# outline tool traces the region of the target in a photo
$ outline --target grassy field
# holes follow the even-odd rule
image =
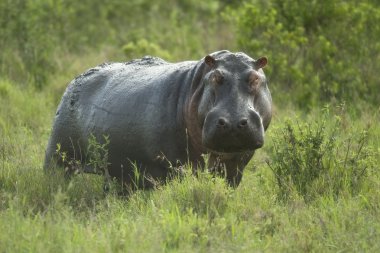
[[[102,190],[102,178],[91,175],[79,175],[69,182],[64,181],[62,175],[44,175],[42,169],[43,157],[57,100],[51,89],[41,92],[20,89],[10,81],[0,80],[1,105],[0,178],[0,252],[250,252],[254,251],[281,252],[374,252],[380,251],[380,174],[378,169],[380,136],[379,111],[368,111],[354,118],[340,108],[332,109],[328,116],[330,120],[326,125],[326,139],[335,117],[340,117],[340,132],[334,132],[337,142],[356,137],[358,132],[367,129],[369,137],[365,145],[372,155],[367,158],[366,173],[357,189],[353,192],[347,183],[338,194],[316,188],[308,190],[315,195],[310,201],[291,187],[288,199],[280,199],[281,191],[274,174],[267,164],[279,155],[274,143],[285,145],[284,134],[286,122],[294,127],[301,122],[308,122],[312,128],[320,125],[323,120],[322,109],[305,114],[291,108],[276,109],[273,122],[267,134],[265,148],[259,150],[245,172],[242,184],[235,190],[228,188],[223,180],[203,173],[197,178],[188,174],[182,181],[175,180],[152,191],[138,191],[127,199],[112,193],[105,195]],[[350,175],[341,171],[341,178]],[[294,150],[301,153],[305,150]],[[315,183],[310,179],[309,184]]]
[[[212,1],[198,6],[194,0],[170,1],[171,12],[165,16],[168,5],[141,0],[118,5],[117,1],[104,8],[84,2],[75,5],[73,1],[27,1],[29,5],[21,6],[23,1],[0,1],[0,22],[12,25],[0,27],[0,190],[0,252],[380,252],[380,108],[378,102],[377,71],[379,40],[363,27],[380,17],[380,8],[370,8],[373,1],[364,1],[352,15],[363,22],[351,29],[361,36],[353,38],[350,45],[344,48],[343,39],[336,45],[326,39],[334,33],[333,26],[324,29],[311,22],[309,30],[286,30],[287,21],[291,26],[300,26],[302,3],[291,10],[298,14],[298,20],[284,20],[280,11],[273,11],[262,20],[256,20],[256,6],[260,1],[250,0],[239,8],[229,1]],[[223,178],[214,178],[205,172],[195,177],[189,171],[183,179],[175,179],[151,191],[136,191],[128,197],[117,196],[115,184],[108,195],[103,192],[103,179],[99,176],[79,174],[70,181],[64,181],[62,173],[47,176],[42,169],[44,154],[56,108],[68,82],[86,69],[106,61],[122,61],[147,54],[153,54],[173,60],[200,59],[204,54],[224,48],[234,51],[255,51],[257,46],[262,47],[269,40],[271,46],[258,53],[269,53],[268,75],[274,99],[274,117],[266,135],[264,147],[257,152],[245,170],[242,183],[237,189],[228,188]],[[360,44],[355,38],[364,38],[372,51],[360,50],[354,53],[365,55],[356,61],[356,54],[342,54],[333,70],[331,59],[336,59],[336,46],[348,51]],[[347,0],[338,13],[339,21],[356,24],[344,16],[354,1]],[[265,37],[258,43],[247,30],[253,21]],[[291,69],[283,69],[288,63],[287,46],[307,64],[295,60]],[[327,53],[329,65],[317,65],[327,60],[320,55],[314,58],[311,50],[302,56],[310,41],[315,51]],[[306,83],[310,75],[320,72],[310,83]],[[82,15],[90,6],[95,14]],[[275,38],[270,29],[275,29],[281,36]],[[326,38],[312,34],[326,31]],[[83,28],[86,20],[90,20],[93,24]],[[23,7],[31,11],[17,14]],[[314,85],[319,91],[311,96]],[[81,41],[83,47],[71,45]],[[280,20],[285,26],[274,26]],[[67,3],[70,11],[62,11]],[[368,61],[376,65],[366,68]],[[272,5],[283,1],[271,0]],[[49,16],[54,9],[55,19]],[[365,70],[358,71],[357,63]],[[97,27],[100,34],[93,35]],[[326,89],[332,82],[335,87]],[[371,15],[360,15],[368,11]],[[124,12],[134,18],[134,22]],[[165,25],[174,29],[164,29]]]

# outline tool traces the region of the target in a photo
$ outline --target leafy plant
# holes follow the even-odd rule
[[[300,195],[307,202],[312,200],[321,195],[331,195],[336,198],[343,193],[356,194],[360,192],[362,184],[366,180],[369,173],[374,167],[373,159],[374,157],[374,152],[367,144],[369,136],[367,131],[358,132],[356,131],[350,131],[349,135],[345,135],[346,131],[338,115],[333,118],[329,117],[329,113],[325,113],[322,119],[318,119],[313,122],[302,123],[298,121],[295,123],[287,120],[284,127],[275,135],[272,153],[273,155],[272,159],[268,164],[275,176],[278,188],[278,198],[286,201],[295,193]],[[327,123],[329,119],[330,124]]]
[[[364,100],[376,105],[380,99],[379,76],[377,72],[380,67],[379,63],[380,51],[379,35],[380,11],[378,1],[362,1],[358,3],[352,0],[338,1],[269,0],[271,1],[249,0],[236,9],[231,9],[228,13],[230,18],[234,19],[237,25],[237,37],[240,47],[251,55],[257,57],[264,55],[268,56],[270,63],[267,70],[271,86],[276,101],[293,101],[300,107],[310,109],[321,101],[328,102],[335,99],[342,100]],[[341,28],[349,26],[349,32]]]
[[[149,42],[145,39],[141,39],[136,42],[130,42],[127,44],[123,46],[123,50],[128,59],[139,58],[148,55],[161,57],[166,60],[170,59],[170,54],[155,43]]]
[[[65,177],[69,178],[72,174],[72,173],[76,173],[77,174],[81,172],[82,172],[83,168],[82,167],[81,161],[76,159],[69,158],[67,152],[62,150],[61,148],[61,144],[59,143],[57,143],[57,147],[56,151],[55,151],[59,158],[62,163],[63,164],[64,164]]]
[[[87,149],[87,157],[88,161],[87,165],[91,167],[91,168],[95,173],[104,175],[104,181],[103,190],[106,192],[110,191],[112,179],[109,173],[108,168],[110,164],[108,161],[109,155],[108,150],[108,146],[110,142],[109,136],[103,135],[103,143],[100,143],[92,133],[89,138],[89,141]]]
[[[87,165],[91,166],[95,173],[108,173],[108,167],[110,163],[108,161],[109,154],[108,153],[109,137],[105,135],[103,137],[103,143],[100,143],[92,133],[89,138],[88,146],[87,151],[87,158],[88,162]]]

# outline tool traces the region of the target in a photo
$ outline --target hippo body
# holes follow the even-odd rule
[[[241,180],[242,172],[255,150],[263,145],[264,131],[268,126],[271,118],[271,97],[262,67],[266,66],[266,57],[255,60],[242,53],[233,53],[226,51],[220,51],[209,55],[199,61],[191,61],[176,63],[169,63],[159,58],[149,57],[125,63],[103,64],[89,70],[72,81],[66,90],[57,110],[50,139],[48,144],[44,166],[46,171],[59,165],[67,166],[56,152],[59,143],[61,152],[65,152],[67,156],[66,161],[78,160],[84,165],[85,171],[91,171],[88,161],[87,151],[90,135],[95,136],[100,143],[105,135],[109,138],[108,151],[108,171],[111,177],[118,179],[122,184],[129,185],[133,184],[138,187],[151,187],[156,180],[164,180],[169,176],[172,167],[180,167],[187,162],[191,163],[194,170],[204,167],[202,154],[210,153],[208,169],[225,172],[226,180],[233,186],[237,186]],[[136,183],[135,171],[136,167],[141,177]]]

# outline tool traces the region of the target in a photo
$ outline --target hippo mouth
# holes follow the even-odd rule
[[[229,108],[228,104],[223,106],[216,106],[206,114],[203,120],[201,128],[202,130],[202,146],[211,151],[226,153],[235,153],[240,152],[253,151],[262,147],[264,143],[264,130],[262,118],[259,113],[251,108],[244,111],[244,109],[239,109],[239,111],[233,110],[231,112],[227,110]],[[238,108],[246,108],[246,103],[240,106],[234,105]]]

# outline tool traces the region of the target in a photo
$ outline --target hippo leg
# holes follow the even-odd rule
[[[239,153],[223,155],[214,154],[210,154],[208,162],[208,168],[212,173],[221,175],[226,178],[227,182],[230,186],[235,188],[239,185],[243,175],[243,171],[245,167],[253,156],[253,152],[248,152],[246,153]]]

